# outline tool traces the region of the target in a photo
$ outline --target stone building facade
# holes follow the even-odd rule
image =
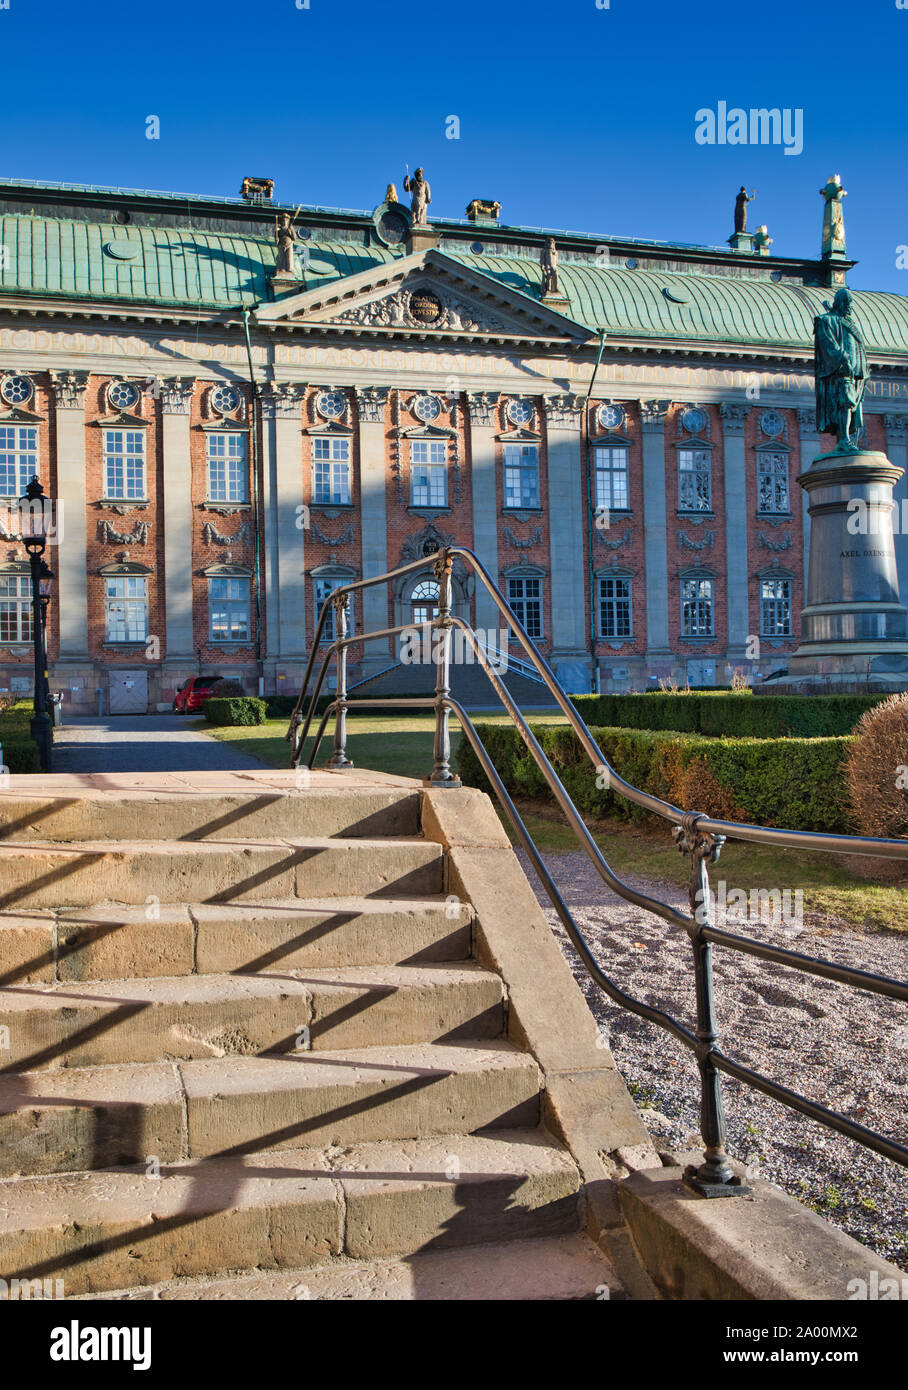
[[[475,550],[569,690],[641,689],[665,676],[697,685],[725,684],[737,669],[754,682],[780,668],[798,643],[809,521],[797,477],[831,441],[818,436],[813,412],[812,319],[850,267],[842,251],[812,260],[779,257],[739,234],[727,250],[502,226],[496,204],[475,200],[468,218],[412,227],[408,208],[388,201],[369,214],[299,209],[293,269],[276,270],[275,212],[294,210],[247,198],[205,198],[0,181],[0,497],[18,497],[34,471],[62,507],[63,539],[48,554],[56,579],[50,611],[50,680],[74,710],[166,708],[189,675],[214,671],[239,678],[249,691],[295,693],[321,606],[336,585],[426,556],[426,571],[391,589],[370,589],[353,605],[355,631],[421,620],[433,611],[432,549],[451,540]],[[908,413],[908,299],[858,291],[854,299],[874,374],[865,402],[867,444],[904,467]],[[30,618],[25,553],[10,529],[0,530],[0,688],[31,689]],[[464,568],[455,572],[455,609],[476,628],[498,630],[496,611]],[[387,640],[353,648],[351,678],[359,681],[395,665],[398,650]],[[543,295],[539,259],[550,234],[559,249],[556,291]],[[896,536],[901,577],[908,579],[903,535]]]

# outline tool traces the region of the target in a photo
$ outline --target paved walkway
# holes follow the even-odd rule
[[[53,771],[60,774],[205,771],[222,772],[262,769],[267,764],[234,748],[232,744],[215,739],[193,727],[194,721],[178,715],[159,714],[155,715],[105,717],[77,716],[67,719],[63,726],[55,730]]]

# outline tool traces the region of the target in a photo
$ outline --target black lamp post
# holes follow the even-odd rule
[[[46,619],[53,575],[43,557],[47,542],[47,535],[52,516],[53,502],[45,496],[42,486],[36,476],[27,487],[24,497],[20,499],[20,514],[22,522],[22,537],[29,559],[31,571],[34,657],[34,713],[30,725],[31,734],[38,748],[42,772],[50,771],[52,759],[52,740],[46,653]]]

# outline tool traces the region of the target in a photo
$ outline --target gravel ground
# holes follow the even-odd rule
[[[904,1143],[908,1133],[908,1005],[718,947],[713,952],[720,1045],[730,1056],[803,1095]],[[730,1153],[881,1255],[908,1269],[908,1171],[726,1076],[723,1085]],[[584,854],[545,855],[549,869],[604,969],[622,989],[692,1025],[695,1007],[690,945],[686,934],[608,892]],[[566,954],[659,1149],[690,1149],[699,1143],[699,1081],[691,1053],[665,1031],[609,1002],[586,974],[522,852],[520,856]],[[802,930],[794,934],[783,926],[726,924],[728,929],[811,955],[905,980],[908,937],[888,932],[867,933],[806,911]],[[686,911],[686,891],[676,886],[631,876],[629,885]]]

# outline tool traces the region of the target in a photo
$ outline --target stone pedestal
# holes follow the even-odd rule
[[[806,604],[801,616],[801,642],[788,664],[787,684],[806,682],[827,688],[863,681],[875,687],[896,689],[908,686],[908,610],[900,603],[892,524],[893,488],[904,470],[894,466],[883,452],[862,451],[854,453],[833,452],[819,455],[797,480],[808,496],[811,522]]]
[[[431,225],[421,224],[415,224],[410,227],[407,239],[407,248],[408,254],[413,254],[430,249],[436,246],[439,238],[437,230]]]

